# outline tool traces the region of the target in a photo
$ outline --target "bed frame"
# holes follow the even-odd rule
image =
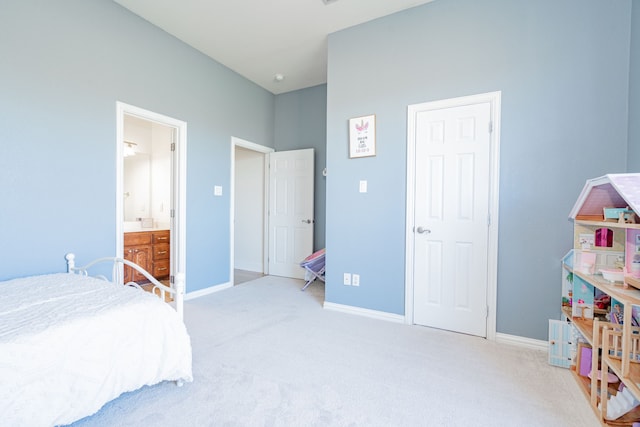
[[[125,285],[137,287],[143,290],[137,283],[133,282],[124,283],[124,264],[141,273],[152,285],[151,293],[159,297],[166,302],[169,295],[173,300],[171,304],[176,310],[181,320],[183,320],[183,308],[185,288],[185,278],[184,273],[176,273],[173,287],[168,287],[161,283],[148,272],[138,265],[132,262],[121,258],[113,257],[105,257],[97,259],[83,266],[79,267],[75,267],[75,256],[72,252],[65,256],[67,263],[67,271],[70,273],[88,276],[88,269],[98,264],[107,263],[112,265],[111,280],[103,276],[96,276],[105,280],[110,281],[118,285]]]

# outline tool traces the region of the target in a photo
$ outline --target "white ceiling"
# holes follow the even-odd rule
[[[327,35],[340,30],[434,0],[331,0],[326,6],[323,0],[143,0],[113,0],[117,3],[271,92],[277,94],[326,83],[327,57]],[[275,74],[282,74],[285,78],[280,82],[276,82]]]

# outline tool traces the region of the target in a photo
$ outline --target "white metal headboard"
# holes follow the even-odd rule
[[[127,285],[141,288],[137,283],[133,282],[124,283],[123,270],[123,266],[126,265],[134,269],[143,275],[153,285],[152,292],[166,302],[166,295],[168,294],[172,297],[174,306],[181,320],[183,320],[183,311],[184,295],[186,287],[184,273],[177,273],[172,287],[166,286],[153,277],[150,273],[138,265],[128,260],[116,257],[105,257],[94,260],[84,266],[78,267],[75,266],[75,254],[70,253],[65,256],[67,263],[67,271],[74,274],[89,275],[88,270],[98,264],[105,263],[112,263],[112,276],[110,280],[103,276],[95,276],[110,281],[117,285]]]

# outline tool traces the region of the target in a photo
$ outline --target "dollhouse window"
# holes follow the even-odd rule
[[[600,228],[595,231],[595,246],[600,247],[613,247],[613,230],[606,228]]]

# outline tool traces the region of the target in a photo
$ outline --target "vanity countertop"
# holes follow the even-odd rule
[[[143,232],[163,231],[168,231],[170,230],[166,227],[154,227],[152,228],[146,228],[130,229],[126,229],[125,228],[124,233]]]
[[[141,222],[124,222],[123,229],[124,233],[137,232],[141,232],[164,231],[168,231],[169,229],[168,225],[158,224],[153,227],[147,227],[143,228],[141,225]]]

